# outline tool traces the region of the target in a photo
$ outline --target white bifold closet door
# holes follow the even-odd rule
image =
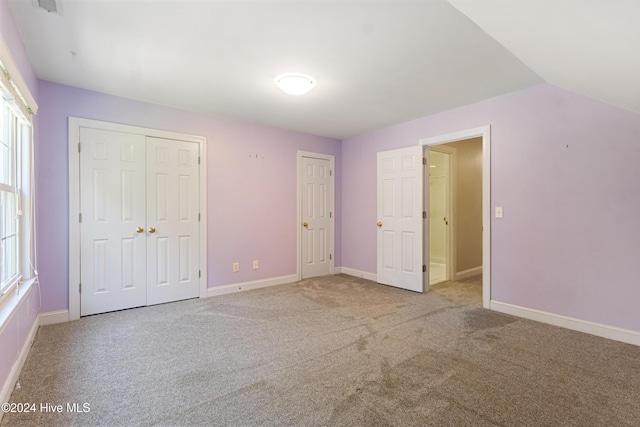
[[[198,297],[199,247],[198,225],[199,187],[198,144],[97,129],[80,128],[80,157],[81,257],[81,316],[190,298]]]
[[[199,295],[198,283],[199,257],[198,213],[199,199],[198,144],[194,142],[185,142],[147,137],[147,144],[147,278],[147,305],[155,304],[195,297]]]

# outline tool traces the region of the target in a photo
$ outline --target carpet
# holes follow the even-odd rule
[[[204,299],[198,299],[92,316],[77,321],[40,328],[11,401],[37,404],[35,413],[5,413],[1,426],[388,426],[637,426],[640,422],[640,347],[497,313],[483,309],[480,278],[438,284],[427,294],[412,293],[343,274],[303,280],[295,283]],[[39,410],[42,403],[64,406],[61,414]],[[89,412],[67,411],[87,407]]]

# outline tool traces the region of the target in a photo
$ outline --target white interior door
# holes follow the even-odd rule
[[[378,216],[377,247],[377,282],[384,284],[419,292],[424,292],[423,253],[423,179],[422,147],[416,146],[401,149],[379,152],[377,158],[377,212]]]
[[[147,305],[198,297],[199,293],[198,269],[199,263],[199,212],[199,186],[198,143],[147,137],[147,260]]]
[[[85,128],[80,128],[81,158],[80,166],[81,248],[81,316],[146,305],[146,236],[144,231],[145,223],[145,136]]]
[[[428,241],[429,253],[429,284],[431,285],[450,280],[451,228],[451,162],[449,153],[431,147],[427,150],[429,169],[428,207],[429,215],[429,237]]]
[[[326,159],[307,157],[302,157],[301,168],[301,184],[302,196],[301,200],[302,218],[302,252],[301,256],[302,264],[301,272],[303,278],[330,274],[331,270],[330,261],[331,206],[330,161]]]

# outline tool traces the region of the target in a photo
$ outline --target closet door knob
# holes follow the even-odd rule
[[[377,226],[380,227],[384,224],[381,222],[377,222]]]
[[[156,228],[155,227],[151,227],[148,229],[149,233],[154,233],[156,232]]]
[[[137,227],[137,233],[142,233],[144,232],[144,228],[142,227]]]

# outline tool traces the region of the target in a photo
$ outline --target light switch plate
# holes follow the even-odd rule
[[[496,207],[495,210],[495,217],[498,218],[503,218],[503,207]]]

